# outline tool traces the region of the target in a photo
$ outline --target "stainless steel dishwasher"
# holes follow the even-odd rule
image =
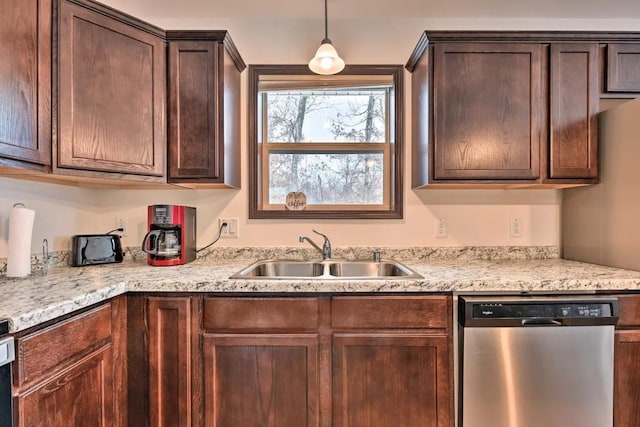
[[[614,329],[618,316],[617,299],[595,296],[509,297],[482,297],[460,297],[458,306],[459,338],[459,425],[465,427],[613,427],[613,373]]]

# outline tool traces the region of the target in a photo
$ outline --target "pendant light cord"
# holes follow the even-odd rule
[[[325,0],[325,36],[325,40],[328,39],[328,19],[327,4],[327,0]]]

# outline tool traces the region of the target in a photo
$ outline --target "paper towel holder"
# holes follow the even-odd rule
[[[26,208],[26,206],[22,203],[16,203],[12,206],[15,208],[15,207],[19,207]]]

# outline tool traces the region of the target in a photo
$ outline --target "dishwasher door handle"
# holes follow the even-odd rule
[[[563,324],[561,321],[553,319],[547,318],[534,318],[532,319],[522,319],[521,323],[523,327],[524,326],[562,326]]]

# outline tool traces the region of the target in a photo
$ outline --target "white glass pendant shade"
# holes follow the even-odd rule
[[[330,75],[338,73],[343,70],[345,66],[345,62],[339,55],[329,39],[325,38],[317,50],[315,56],[310,61],[308,66],[311,71],[317,74],[326,75]]]

